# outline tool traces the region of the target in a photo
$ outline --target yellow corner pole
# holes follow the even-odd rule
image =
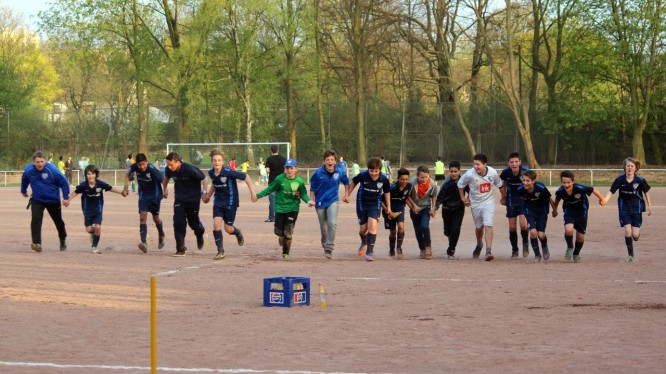
[[[156,276],[151,274],[151,279],[150,283],[151,287],[151,374],[157,374],[157,357],[156,350],[157,346],[156,339],[157,334],[156,333]]]

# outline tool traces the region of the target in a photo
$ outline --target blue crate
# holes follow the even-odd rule
[[[272,278],[264,278],[264,306],[279,306],[283,307],[304,306],[310,304],[310,278],[304,277],[274,277]]]

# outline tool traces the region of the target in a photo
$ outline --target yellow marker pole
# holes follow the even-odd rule
[[[150,283],[151,287],[151,374],[157,374],[157,357],[156,350],[157,346],[156,339],[157,334],[156,333],[156,276],[151,274],[151,279]]]

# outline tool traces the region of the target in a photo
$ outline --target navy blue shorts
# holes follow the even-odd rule
[[[544,214],[540,214],[536,215],[532,214],[527,214],[526,218],[529,230],[535,229],[539,232],[545,232],[547,224],[548,217],[548,213]]]
[[[625,227],[623,226],[630,225],[634,227],[640,228],[642,224],[642,213],[626,213],[620,212],[619,217],[620,226]]]
[[[382,216],[384,220],[384,225],[385,229],[390,230],[396,230],[397,224],[403,222],[404,222],[405,218],[404,209],[399,216],[398,216],[394,219],[389,219],[388,215],[383,211],[382,212]]]
[[[85,227],[88,227],[94,224],[101,224],[102,222],[102,214],[103,213],[99,212],[98,213],[90,214],[84,214],[84,223]]]
[[[586,233],[587,219],[587,215],[582,213],[564,213],[564,225],[573,224],[574,229],[579,233],[584,234]]]
[[[150,212],[151,214],[158,215],[160,212],[161,200],[155,200],[139,199],[138,205],[139,207],[139,213],[144,212]]]
[[[378,220],[380,216],[380,209],[363,209],[357,206],[357,214],[358,222],[361,226],[367,223],[369,218],[374,218],[372,219]]]
[[[227,207],[213,206],[213,217],[221,217],[223,221],[226,225],[233,226],[235,220],[237,209],[236,207]]]
[[[507,205],[506,208],[506,217],[509,218],[514,218],[519,216],[520,215],[525,215],[525,209],[523,204],[519,205],[517,205],[511,206]]]

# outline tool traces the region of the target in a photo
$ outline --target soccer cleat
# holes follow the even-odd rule
[[[165,243],[165,237],[163,236],[159,236],[158,245],[158,249],[162,249],[164,247]]]
[[[175,254],[174,253],[173,257],[184,257],[185,255],[185,251],[177,250]]]
[[[632,255],[628,256],[625,258],[625,262],[630,263],[634,261],[634,256],[630,256]]]
[[[273,222],[274,222],[274,220],[269,218],[267,218],[264,222],[268,223]]]
[[[548,261],[550,257],[550,255],[549,251],[547,247],[543,247],[543,259],[544,261]]]
[[[478,245],[477,245],[474,250],[473,253],[473,257],[474,259],[478,259],[480,257],[480,253],[482,249],[482,246]]]
[[[432,248],[430,246],[426,246],[425,251],[425,259],[432,259]]]
[[[96,254],[101,254],[97,247],[93,247],[95,246],[91,247],[91,253]]]
[[[362,256],[366,253],[367,245],[368,244],[361,243],[361,244],[358,249],[357,254],[358,256]]]
[[[426,257],[426,253],[425,249],[421,249],[423,250],[420,250],[419,258],[421,259],[425,259]]]
[[[536,263],[540,263],[542,259],[542,257],[540,256],[535,256],[534,261]]]
[[[518,259],[518,250],[513,250],[511,255],[511,259]]]
[[[447,259],[450,260],[458,260],[458,258],[453,255],[448,255]]]
[[[60,251],[65,251],[67,249],[66,240],[64,239],[62,240],[60,240]]]
[[[225,254],[224,250],[221,250],[215,255],[214,260],[220,260],[225,258]]]
[[[581,256],[579,255],[573,255],[573,262],[576,263],[580,263],[581,261]]]
[[[374,257],[372,252],[366,252],[365,257],[364,257],[367,262],[371,262],[374,261]]]
[[[397,259],[401,260],[402,258],[403,260],[403,253],[402,248],[397,248]]]
[[[529,244],[527,243],[523,243],[523,248],[522,255],[524,258],[529,256]]]
[[[146,243],[140,243],[139,245],[138,243],[138,247],[143,253],[147,253],[147,250],[148,248]]]
[[[42,249],[41,244],[37,243],[32,243],[31,245],[31,249],[36,252],[42,252]]]
[[[237,236],[237,242],[239,246],[243,246],[244,242],[244,238],[239,228]]]
[[[565,260],[569,261],[570,260],[572,259],[573,248],[567,248],[565,252]]]
[[[332,260],[332,251],[330,250],[325,250],[324,252],[325,258],[330,260],[331,258]]]
[[[289,260],[289,254],[283,253],[282,255],[282,259],[285,260]]]
[[[485,256],[485,261],[492,261],[494,258],[495,257],[491,254],[493,253],[487,252]]]

